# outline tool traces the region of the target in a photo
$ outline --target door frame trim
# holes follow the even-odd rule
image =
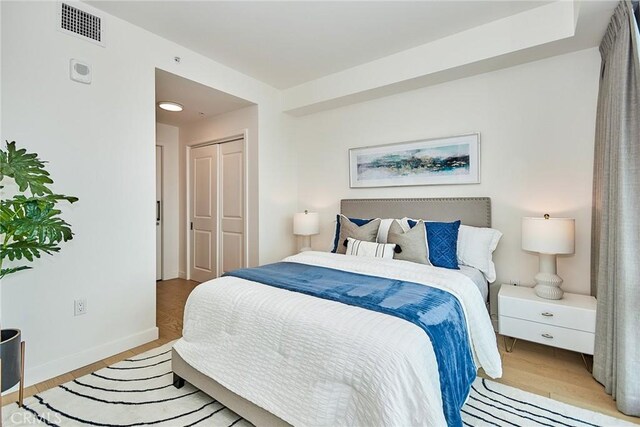
[[[161,197],[160,204],[160,258],[161,262],[160,269],[160,280],[164,280],[165,276],[164,272],[165,268],[164,258],[165,254],[165,243],[164,239],[165,235],[164,206],[165,196],[165,184],[164,186],[165,170],[164,147],[156,143],[155,147],[160,150],[160,193]],[[157,169],[156,171],[156,183],[157,181]],[[156,186],[156,195],[157,193],[157,184]],[[158,243],[156,239],[156,246]],[[157,263],[157,256],[156,258],[156,265]],[[156,164],[157,166],[157,159]],[[156,270],[157,272],[157,265]]]
[[[243,129],[242,131],[226,137],[199,143],[189,144],[186,145],[185,159],[186,165],[185,170],[186,178],[185,201],[186,199],[185,232],[186,239],[185,241],[186,259],[185,272],[187,280],[191,280],[191,266],[192,252],[191,247],[192,239],[190,226],[191,218],[191,150],[197,148],[242,140],[243,148],[244,208],[245,221],[244,222],[244,263],[243,268],[247,266],[249,254],[249,218],[250,214],[248,201],[249,189],[249,169],[247,164],[249,147],[247,143],[248,139],[248,129]],[[217,253],[217,271],[221,272],[220,258],[219,254],[220,248],[220,240],[218,236],[216,243]],[[218,216],[217,214],[216,225],[218,232],[220,229],[220,217],[219,213],[220,203],[219,197],[216,199]],[[219,167],[217,170],[219,184]]]

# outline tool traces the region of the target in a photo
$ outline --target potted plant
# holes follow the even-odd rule
[[[56,208],[59,203],[64,202],[75,203],[78,198],[54,193],[49,187],[53,182],[45,168],[45,162],[39,159],[37,153],[29,153],[24,149],[17,149],[15,141],[6,143],[6,150],[0,149],[0,190],[12,194],[11,198],[3,196],[0,202],[0,280],[6,276],[32,267],[25,264],[32,262],[43,253],[52,254],[60,250],[59,243],[73,239],[73,234],[69,224],[60,217],[61,211]],[[22,405],[24,358],[24,344],[21,340],[21,331],[17,329],[2,329],[0,347],[1,369],[1,392],[8,390],[20,381],[20,405]],[[7,181],[14,184],[8,188]]]

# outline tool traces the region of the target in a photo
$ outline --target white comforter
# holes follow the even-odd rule
[[[183,338],[175,344],[175,349],[192,366],[238,394],[295,426],[385,425],[390,426],[445,426],[436,358],[430,340],[423,330],[411,323],[392,316],[232,277],[224,277],[199,285],[189,297],[185,310]],[[465,312],[476,363],[491,377],[501,377],[501,362],[490,320],[478,288],[465,276],[455,271],[396,260],[373,259],[319,252],[306,252],[284,260],[426,284],[449,291],[459,299]]]

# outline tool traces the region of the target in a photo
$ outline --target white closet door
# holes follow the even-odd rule
[[[162,248],[163,244],[162,239],[162,147],[156,145],[156,204],[155,208],[156,220],[156,280],[162,280]]]
[[[196,281],[203,282],[217,277],[217,214],[218,184],[217,180],[218,150],[218,145],[210,145],[192,149],[190,163],[191,176],[190,185],[191,245],[190,268],[190,278]]]
[[[239,140],[220,144],[220,176],[221,180],[220,191],[220,208],[221,212],[220,225],[220,243],[221,253],[219,266],[222,273],[228,272],[246,266],[245,257],[245,203],[244,160],[244,140]]]

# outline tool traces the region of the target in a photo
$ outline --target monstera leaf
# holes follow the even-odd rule
[[[3,268],[4,261],[33,261],[44,253],[50,255],[60,250],[59,243],[71,240],[73,235],[70,225],[60,217],[61,211],[55,207],[62,202],[76,203],[76,197],[53,193],[49,186],[53,182],[48,172],[44,169],[46,162],[39,159],[37,154],[28,152],[24,149],[17,149],[15,142],[8,142],[5,150],[0,149],[0,185],[7,178],[12,179],[17,185],[19,192],[12,198],[0,200],[0,278],[30,268],[26,265],[12,265],[7,268]]]
[[[48,173],[44,168],[45,162],[39,160],[36,153],[27,153],[26,149],[16,149],[15,141],[7,143],[7,151],[0,150],[0,183],[5,176],[15,179],[14,180],[22,193],[29,189],[33,195],[41,195],[51,193],[47,185],[53,183]]]

